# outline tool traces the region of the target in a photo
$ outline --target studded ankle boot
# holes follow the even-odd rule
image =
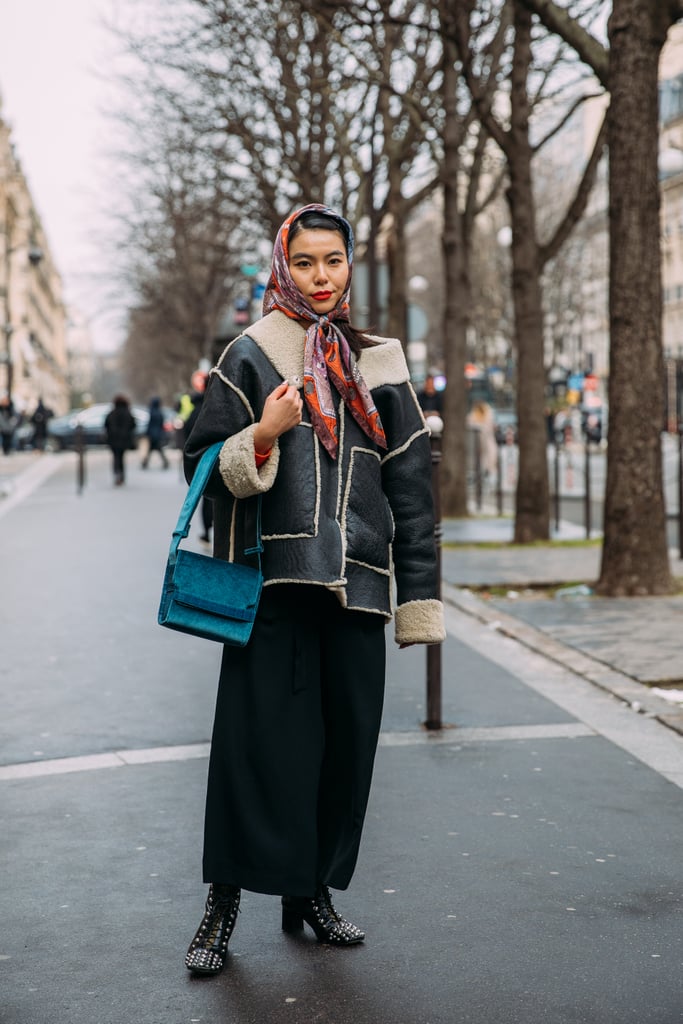
[[[323,885],[319,887],[314,897],[282,897],[282,929],[287,932],[302,930],[304,921],[312,928],[320,942],[336,945],[351,945],[363,942],[366,933],[339,915],[333,906],[328,887]]]
[[[185,965],[193,973],[205,975],[218,974],[224,967],[227,957],[228,943],[235,925],[240,903],[240,889],[236,887],[212,884],[207,898],[204,916],[186,954]]]

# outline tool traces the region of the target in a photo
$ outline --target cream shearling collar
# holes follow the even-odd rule
[[[304,330],[300,323],[277,310],[275,310],[246,329],[244,334],[254,340],[283,379],[300,388],[303,386],[303,374]],[[402,347],[398,339],[378,338],[380,344],[375,347],[364,349],[358,361],[358,365],[367,386],[371,390],[383,384],[400,384],[409,380],[409,373]]]

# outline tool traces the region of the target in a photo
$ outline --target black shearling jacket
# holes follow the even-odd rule
[[[362,351],[358,364],[380,414],[389,445],[385,452],[366,436],[340,401],[339,406],[339,448],[337,460],[331,458],[314,433],[304,403],[302,423],[279,437],[268,460],[257,470],[254,455],[253,433],[267,396],[283,381],[302,387],[304,331],[299,323],[274,310],[230,343],[211,372],[199,416],[185,446],[185,473],[189,481],[204,450],[216,441],[226,440],[207,493],[214,499],[214,555],[232,560],[247,561],[244,551],[253,541],[255,495],[262,494],[263,583],[297,582],[321,585],[334,590],[345,607],[383,615],[388,621],[395,611],[395,634],[397,643],[436,643],[444,639],[443,613],[438,591],[429,435],[410,380],[400,343],[390,338]]]

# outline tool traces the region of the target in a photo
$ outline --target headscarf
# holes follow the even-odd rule
[[[330,385],[333,384],[351,414],[367,436],[383,448],[387,447],[385,432],[370,392],[361,375],[346,338],[335,321],[349,321],[349,301],[354,245],[353,231],[349,222],[329,208],[320,204],[309,204],[293,213],[282,225],[275,240],[270,277],[265,292],[263,306],[264,316],[276,308],[294,319],[302,319],[310,322],[305,335],[303,393],[314,431],[332,458],[336,458],[338,450],[338,423]],[[306,212],[317,212],[332,218],[345,240],[349,269],[345,290],[337,305],[328,313],[320,315],[314,311],[294,282],[289,269],[289,234],[294,222]]]

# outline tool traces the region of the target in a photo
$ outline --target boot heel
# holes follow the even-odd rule
[[[364,932],[338,914],[332,905],[329,889],[325,886],[320,886],[314,897],[282,897],[282,927],[285,932],[302,931],[304,922],[311,927],[319,941],[341,946],[353,945],[363,941],[365,937]]]
[[[299,931],[303,929],[303,916],[298,912],[283,906],[282,911],[282,931],[289,932]]]

